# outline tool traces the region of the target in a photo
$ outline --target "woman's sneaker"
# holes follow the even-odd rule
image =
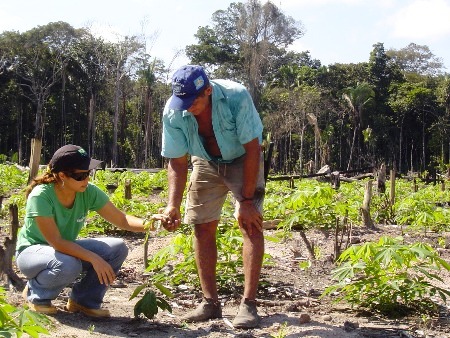
[[[57,309],[54,305],[50,304],[36,304],[29,302],[28,301],[28,306],[32,311],[37,312],[43,314],[50,315],[55,314],[57,313]]]
[[[203,298],[202,302],[199,305],[195,310],[182,317],[181,316],[181,320],[187,322],[200,322],[210,320],[208,319],[222,318],[222,314],[221,305],[219,301],[208,298]]]
[[[98,309],[88,308],[79,304],[72,299],[69,298],[69,299],[65,307],[65,309],[69,312],[80,312],[90,317],[103,318],[111,317],[109,310],[105,309]]]
[[[27,303],[28,306],[32,311],[47,315],[56,314],[57,312],[57,308],[50,303],[51,304],[36,304],[29,302],[27,298],[28,294],[28,289],[29,291],[28,285],[26,285],[22,293],[22,296]]]

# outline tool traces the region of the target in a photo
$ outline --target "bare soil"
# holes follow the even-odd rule
[[[432,318],[419,315],[411,315],[398,319],[391,319],[373,314],[363,314],[343,304],[333,304],[329,298],[318,298],[326,286],[331,284],[330,273],[335,266],[332,257],[334,246],[334,237],[317,231],[307,232],[308,238],[314,241],[320,257],[312,265],[310,269],[304,271],[299,268],[299,262],[308,259],[307,250],[298,233],[294,232],[292,238],[281,243],[266,242],[266,252],[272,255],[275,264],[263,267],[258,298],[258,306],[262,321],[260,327],[252,330],[244,330],[234,329],[231,324],[240,300],[237,294],[222,294],[223,318],[202,323],[187,324],[180,321],[180,317],[195,306],[200,299],[200,290],[174,290],[175,296],[171,301],[174,313],[160,312],[152,321],[145,318],[133,318],[133,308],[138,298],[128,300],[134,289],[145,280],[143,265],[144,245],[144,236],[124,236],[131,251],[122,269],[115,287],[111,287],[106,294],[104,305],[111,311],[112,317],[108,319],[93,319],[80,314],[69,313],[63,310],[71,288],[66,288],[54,302],[60,311],[52,317],[51,337],[73,338],[78,337],[264,337],[318,337],[322,338],[367,337],[432,337],[439,338],[450,337],[449,318],[446,311]],[[353,233],[353,242],[374,240],[383,235],[395,236],[399,234],[399,228],[384,226],[372,231],[359,229]],[[167,245],[171,239],[171,235],[165,237],[152,237],[149,247],[150,254]],[[8,298],[11,303],[18,305],[23,303],[19,290],[9,289]],[[438,235],[428,234],[425,238],[418,235],[417,240],[436,242]],[[442,249],[441,256],[448,260],[450,256],[450,250]],[[446,284],[450,284],[450,276],[443,276]],[[270,235],[274,230],[267,230],[265,234]]]

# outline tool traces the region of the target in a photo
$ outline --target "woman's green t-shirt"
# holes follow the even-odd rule
[[[29,246],[37,244],[48,244],[37,226],[35,219],[36,216],[53,217],[61,235],[66,240],[73,241],[76,239],[85,223],[87,215],[89,211],[96,211],[102,208],[109,201],[109,197],[95,185],[89,183],[85,191],[76,193],[75,201],[72,208],[65,208],[59,201],[56,195],[53,182],[52,184],[42,184],[37,186],[33,189],[28,197],[26,205],[26,213],[23,226],[18,233],[18,238],[16,248],[19,252]]]

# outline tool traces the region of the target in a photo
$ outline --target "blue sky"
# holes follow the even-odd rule
[[[374,43],[383,42],[386,50],[390,48],[400,49],[412,42],[421,45],[427,45],[435,56],[442,59],[448,73],[450,73],[450,0],[274,0],[273,2],[287,15],[301,22],[306,31],[304,36],[295,42],[291,48],[299,52],[309,50],[313,59],[318,59],[325,65],[336,63],[354,63],[368,61]],[[55,21],[64,21],[76,28],[87,27],[109,39],[114,40],[119,36],[145,33],[152,56],[163,59],[173,69],[185,63],[187,59],[180,55],[171,63],[177,51],[183,49],[186,45],[196,43],[194,35],[199,26],[212,25],[211,16],[214,11],[227,8],[232,1],[226,0],[121,0],[77,0],[73,1],[59,0],[23,0],[19,2],[3,0],[0,4],[0,32],[7,30],[23,31]]]

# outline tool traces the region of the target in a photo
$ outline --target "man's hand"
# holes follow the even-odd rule
[[[174,232],[181,224],[181,214],[179,209],[172,206],[168,206],[164,209],[161,208],[161,209],[158,211],[167,217],[163,220],[161,220],[163,227],[168,231]]]
[[[263,223],[263,219],[261,214],[254,205],[252,200],[246,200],[238,203],[238,207],[236,209],[235,216],[238,221],[240,227],[241,227],[251,236],[255,230],[256,231],[263,232],[262,223]]]

